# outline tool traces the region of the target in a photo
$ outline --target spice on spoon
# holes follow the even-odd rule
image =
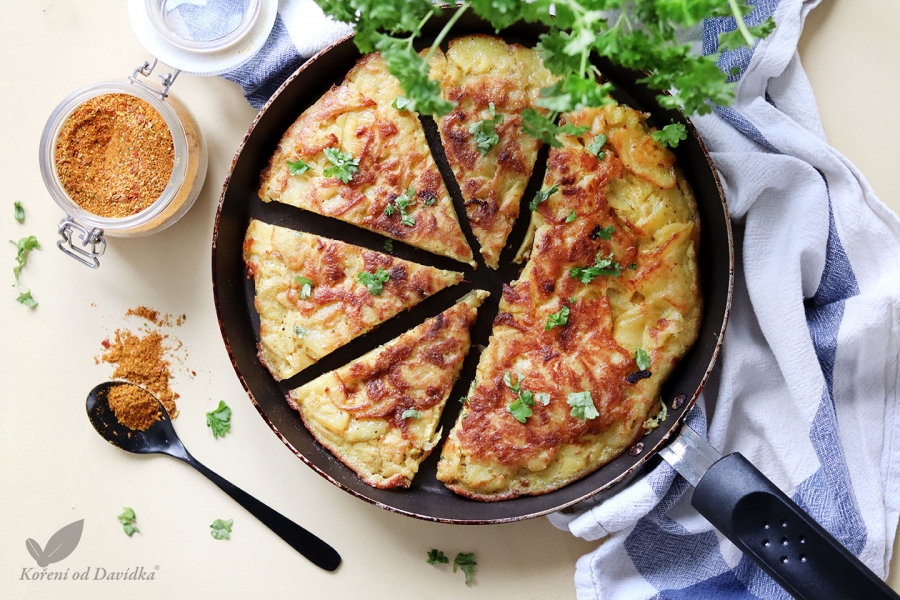
[[[109,405],[119,423],[133,430],[142,431],[146,430],[162,417],[156,398],[141,388],[127,384],[111,385],[106,393]]]
[[[167,186],[174,168],[174,147],[172,135],[163,117],[147,102],[135,96],[118,93],[95,96],[77,107],[62,125],[55,147],[55,165],[62,186],[68,196],[86,211],[102,217],[113,218],[129,217],[147,208],[159,198]]]

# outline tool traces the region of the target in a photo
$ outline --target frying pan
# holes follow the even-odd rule
[[[697,487],[692,504],[796,597],[839,598],[850,588],[856,597],[894,592],[738,454],[722,457],[682,422],[707,380],[721,346],[732,298],[734,258],[729,216],[715,168],[696,129],[680,112],[659,107],[654,92],[636,82],[643,74],[616,67],[601,58],[595,63],[616,86],[616,99],[651,114],[650,123],[661,126],[673,121],[685,123],[689,136],[674,152],[695,192],[702,225],[699,260],[705,311],[698,340],[663,387],[662,398],[669,410],[669,419],[622,455],[581,480],[545,495],[488,503],[473,501],[451,493],[435,477],[438,452],[424,461],[409,490],[384,490],[370,487],[314,440],[285,400],[286,392],[371,350],[448,307],[471,288],[491,291],[472,332],[473,347],[487,342],[503,284],[515,278],[520,267],[510,261],[527,228],[527,210],[520,218],[500,259],[501,268],[495,272],[481,263],[477,269],[395,242],[393,255],[437,267],[465,271],[465,283],[441,292],[336,351],[290,379],[277,383],[257,358],[259,318],[253,305],[254,287],[242,259],[243,236],[251,219],[322,235],[381,251],[384,237],[338,221],[276,202],[264,203],[258,198],[259,176],[289,125],[334,84],[338,84],[360,56],[349,35],[307,61],[282,85],[256,117],[238,149],[225,183],[215,222],[212,246],[213,293],[221,332],[235,371],[257,410],[279,438],[311,468],[343,490],[387,510],[426,520],[459,524],[483,524],[516,521],[557,511],[604,493],[636,476],[658,451]],[[459,215],[465,215],[459,190],[442,150],[435,122],[423,117],[423,128]],[[804,560],[782,560],[783,549],[761,545],[772,525],[788,522],[793,539],[804,538]],[[533,46],[543,27],[520,22],[499,34],[508,41]],[[469,11],[455,25],[453,35],[496,32]],[[479,352],[472,351],[450,399],[462,397],[474,375]],[[535,171],[523,197],[526,201],[540,188],[547,148],[538,156]],[[421,38],[427,46],[450,15],[431,19]],[[452,427],[460,406],[451,399],[440,422],[446,433]],[[473,250],[479,248],[464,217],[459,221]],[[743,489],[729,484],[734,480],[744,483]]]

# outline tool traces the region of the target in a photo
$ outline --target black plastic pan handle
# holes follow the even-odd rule
[[[694,508],[787,591],[796,598],[804,600],[871,599],[900,599],[898,595],[873,572],[739,453],[722,457],[689,427],[685,426],[678,439],[660,452],[661,456],[696,487],[691,503]]]

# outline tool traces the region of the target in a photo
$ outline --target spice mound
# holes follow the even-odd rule
[[[108,387],[107,398],[109,405],[117,419],[121,424],[133,430],[143,431],[147,429],[162,417],[159,407],[159,403],[154,396],[137,386],[129,384],[121,384]]]
[[[88,212],[106,218],[124,218],[135,214],[147,208],[159,198],[166,187],[174,167],[174,148],[172,134],[160,113],[144,100],[127,94],[104,94],[90,99],[77,107],[64,123],[58,136],[55,153],[56,168],[63,188],[72,200]]]
[[[145,387],[159,399],[172,418],[177,414],[175,401],[177,396],[168,385],[171,375],[163,344],[165,336],[155,330],[142,337],[126,330],[116,330],[114,341],[105,343],[107,350],[102,357],[102,361],[116,365],[112,378],[125,380]]]

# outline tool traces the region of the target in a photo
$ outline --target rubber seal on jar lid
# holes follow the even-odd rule
[[[205,76],[217,75],[234,69],[248,62],[264,45],[274,25],[279,0],[128,0],[128,10],[132,27],[141,44],[156,58],[168,65],[189,74]]]

